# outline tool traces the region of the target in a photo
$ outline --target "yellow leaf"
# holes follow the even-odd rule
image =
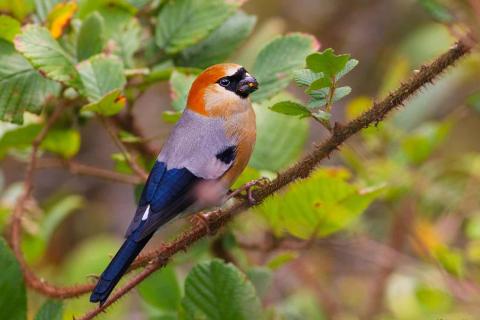
[[[443,245],[442,240],[438,232],[433,225],[429,222],[425,220],[420,220],[415,222],[414,227],[414,231],[415,237],[419,244],[415,243],[413,247],[421,254],[426,254],[425,250],[428,250],[428,254],[432,252]]]
[[[369,97],[365,96],[361,96],[359,97],[354,99],[350,101],[346,107],[346,117],[349,121],[354,119],[369,109],[373,106],[373,100]]]
[[[78,7],[76,1],[70,1],[72,2],[59,3],[55,5],[48,15],[47,20],[48,27],[53,37],[57,39],[61,36],[66,28],[69,24],[72,18]]]

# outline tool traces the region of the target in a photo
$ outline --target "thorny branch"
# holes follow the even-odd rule
[[[362,129],[382,121],[389,112],[401,106],[421,88],[432,81],[446,69],[451,66],[472,49],[470,43],[460,41],[430,64],[422,67],[406,82],[382,101],[374,104],[372,108],[354,120],[344,125],[335,124],[330,137],[293,166],[281,173],[272,181],[253,191],[257,206],[265,199],[293,181],[308,177],[320,162],[336,150],[349,138]],[[152,273],[168,263],[169,259],[178,252],[186,249],[198,240],[217,231],[234,216],[252,206],[248,200],[238,200],[233,205],[226,209],[213,212],[208,216],[208,225],[197,225],[181,235],[174,241],[157,249],[143,255],[135,261],[130,270],[146,266],[141,272],[128,281],[126,285],[114,292],[107,302],[84,315],[81,319],[91,319],[107,308],[137,285]],[[35,168],[36,156],[39,144],[44,137],[56,118],[54,113],[37,138],[33,150],[25,181],[24,193],[17,203],[13,216],[11,241],[16,255],[20,262],[27,284],[34,289],[48,296],[56,298],[65,298],[77,296],[89,292],[94,285],[88,284],[72,287],[55,287],[36,277],[25,262],[19,247],[21,231],[20,222],[25,202],[31,195],[33,172]],[[144,173],[135,172],[144,179]],[[61,107],[55,111],[60,113]]]

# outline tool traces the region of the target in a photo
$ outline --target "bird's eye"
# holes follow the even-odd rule
[[[221,86],[226,87],[230,84],[230,81],[228,79],[224,78],[220,80],[219,83]]]

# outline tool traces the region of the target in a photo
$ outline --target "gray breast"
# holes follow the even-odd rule
[[[167,164],[167,169],[178,168],[186,168],[197,176],[206,179],[218,179],[232,164],[226,164],[216,158],[216,154],[220,153],[230,146],[236,145],[235,138],[228,138],[225,133],[224,120],[217,118],[206,117],[186,109],[163,147],[158,159]]]

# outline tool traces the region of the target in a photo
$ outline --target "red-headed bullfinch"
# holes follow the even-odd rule
[[[126,234],[126,240],[101,276],[90,297],[90,301],[104,303],[124,273],[158,228],[180,215],[220,204],[230,187],[246,166],[252,153],[256,135],[255,115],[248,95],[257,89],[258,83],[243,67],[235,64],[218,64],[208,68],[199,75],[193,83],[189,93],[186,108],[162,149],[144,187],[136,212]]]

